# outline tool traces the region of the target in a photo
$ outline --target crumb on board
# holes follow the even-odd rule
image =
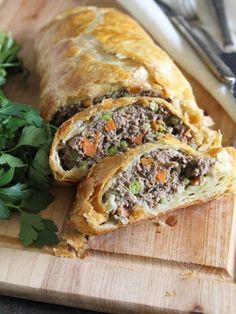
[[[175,215],[172,215],[168,216],[168,217],[165,222],[165,224],[171,227],[173,227],[177,224],[177,220]]]
[[[159,219],[156,221],[154,221],[154,225],[158,227],[162,226],[166,226],[166,224],[163,220]]]
[[[179,274],[179,276],[188,277],[193,277],[195,275],[195,271],[186,271],[184,272]]]
[[[172,291],[166,291],[165,293],[165,297],[175,297],[177,294],[175,290],[170,290]]]

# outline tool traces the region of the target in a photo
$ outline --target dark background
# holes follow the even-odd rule
[[[84,310],[61,306],[44,303],[25,300],[11,297],[1,296],[0,297],[0,314],[96,314],[95,312],[91,311],[86,311]]]

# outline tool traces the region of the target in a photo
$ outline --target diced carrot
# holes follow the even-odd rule
[[[144,158],[140,158],[142,159],[140,160],[142,165],[145,166],[151,166],[154,162],[152,158],[148,158],[142,157]]]
[[[105,130],[108,131],[115,130],[116,129],[116,125],[113,119],[111,119],[108,121],[107,122],[105,126]]]
[[[96,144],[86,139],[84,139],[82,145],[84,153],[88,156],[94,156],[96,153]]]
[[[84,139],[82,143],[83,150],[86,155],[89,156],[94,156],[96,153],[97,149],[97,145],[100,137],[100,133],[98,131],[96,134],[95,142],[89,141],[88,139]]]
[[[155,178],[158,182],[163,183],[165,183],[167,179],[167,173],[164,169],[163,171],[158,171],[156,174]]]
[[[191,181],[191,185],[195,186],[200,184],[200,179],[201,178],[197,177],[192,180]]]
[[[138,135],[135,137],[134,137],[132,141],[134,141],[132,142],[138,145],[141,145],[142,144],[143,136],[145,135],[141,134],[139,135]]]
[[[151,122],[151,126],[153,130],[158,131],[159,129],[159,127],[155,120],[152,120]]]

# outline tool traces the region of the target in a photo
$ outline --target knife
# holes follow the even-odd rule
[[[160,7],[169,18],[174,25],[184,36],[189,42],[199,55],[214,75],[222,82],[226,84],[231,87],[235,84],[236,80],[234,73],[231,70],[223,61],[214,49],[205,43],[201,36],[205,33],[199,28],[193,28],[183,16],[178,14],[169,6],[161,0],[155,0],[156,4]]]

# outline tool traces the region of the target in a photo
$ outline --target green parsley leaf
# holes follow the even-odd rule
[[[18,183],[14,185],[9,187],[4,188],[0,188],[0,197],[3,201],[10,202],[16,202],[28,197],[29,197],[31,191],[30,191],[28,186],[26,184]]]
[[[0,35],[0,85],[4,84],[6,80],[7,72],[6,70],[10,68],[20,68],[22,67],[22,63],[20,60],[17,55],[19,51],[22,47],[15,41],[10,33],[5,33],[1,32]]]
[[[16,146],[16,147],[25,146],[25,145],[34,147],[38,147],[43,144],[44,144],[47,139],[47,138],[43,129],[39,128],[36,127],[32,125],[33,126],[25,126],[22,131],[21,136],[17,145]]]
[[[6,164],[13,168],[24,167],[25,165],[20,158],[10,155],[11,154],[2,153],[0,156],[0,165],[2,165]]]
[[[19,237],[22,241],[24,245],[28,246],[32,244],[38,237],[38,233],[39,231],[44,229],[44,225],[42,217],[36,214],[35,214],[24,212],[21,213],[21,217],[20,230]]]
[[[10,183],[12,180],[14,176],[15,170],[15,168],[10,168],[9,170],[4,173],[3,171],[1,172],[0,173],[0,187],[3,186],[4,186]]]
[[[49,152],[51,144],[51,142],[43,145],[39,148],[35,156],[33,163],[34,168],[38,170],[38,171],[43,170],[43,172],[45,175],[51,173],[50,169],[49,168]]]
[[[43,119],[40,116],[38,111],[32,108],[30,108],[30,109],[26,111],[24,117],[26,122],[31,125],[35,125],[37,127],[42,127],[43,123]]]
[[[41,211],[47,207],[53,200],[53,197],[51,193],[47,190],[33,190],[29,198],[22,200],[21,205],[21,207],[31,212],[36,213],[40,212]]]
[[[39,231],[38,234],[38,238],[34,241],[34,245],[40,246],[45,245],[53,245],[58,244],[58,238],[56,233],[58,230],[57,226],[55,225],[53,221],[46,219],[43,220],[44,224],[44,229]]]
[[[5,205],[4,201],[0,199],[0,219],[6,220],[4,219],[9,219],[10,215],[10,211],[9,208]]]
[[[40,171],[40,172],[35,168],[33,167],[35,166],[30,166],[29,169],[29,174],[28,172],[29,179],[32,183],[41,186],[39,185],[47,186],[49,182],[49,178],[48,177],[44,175],[44,173]]]

